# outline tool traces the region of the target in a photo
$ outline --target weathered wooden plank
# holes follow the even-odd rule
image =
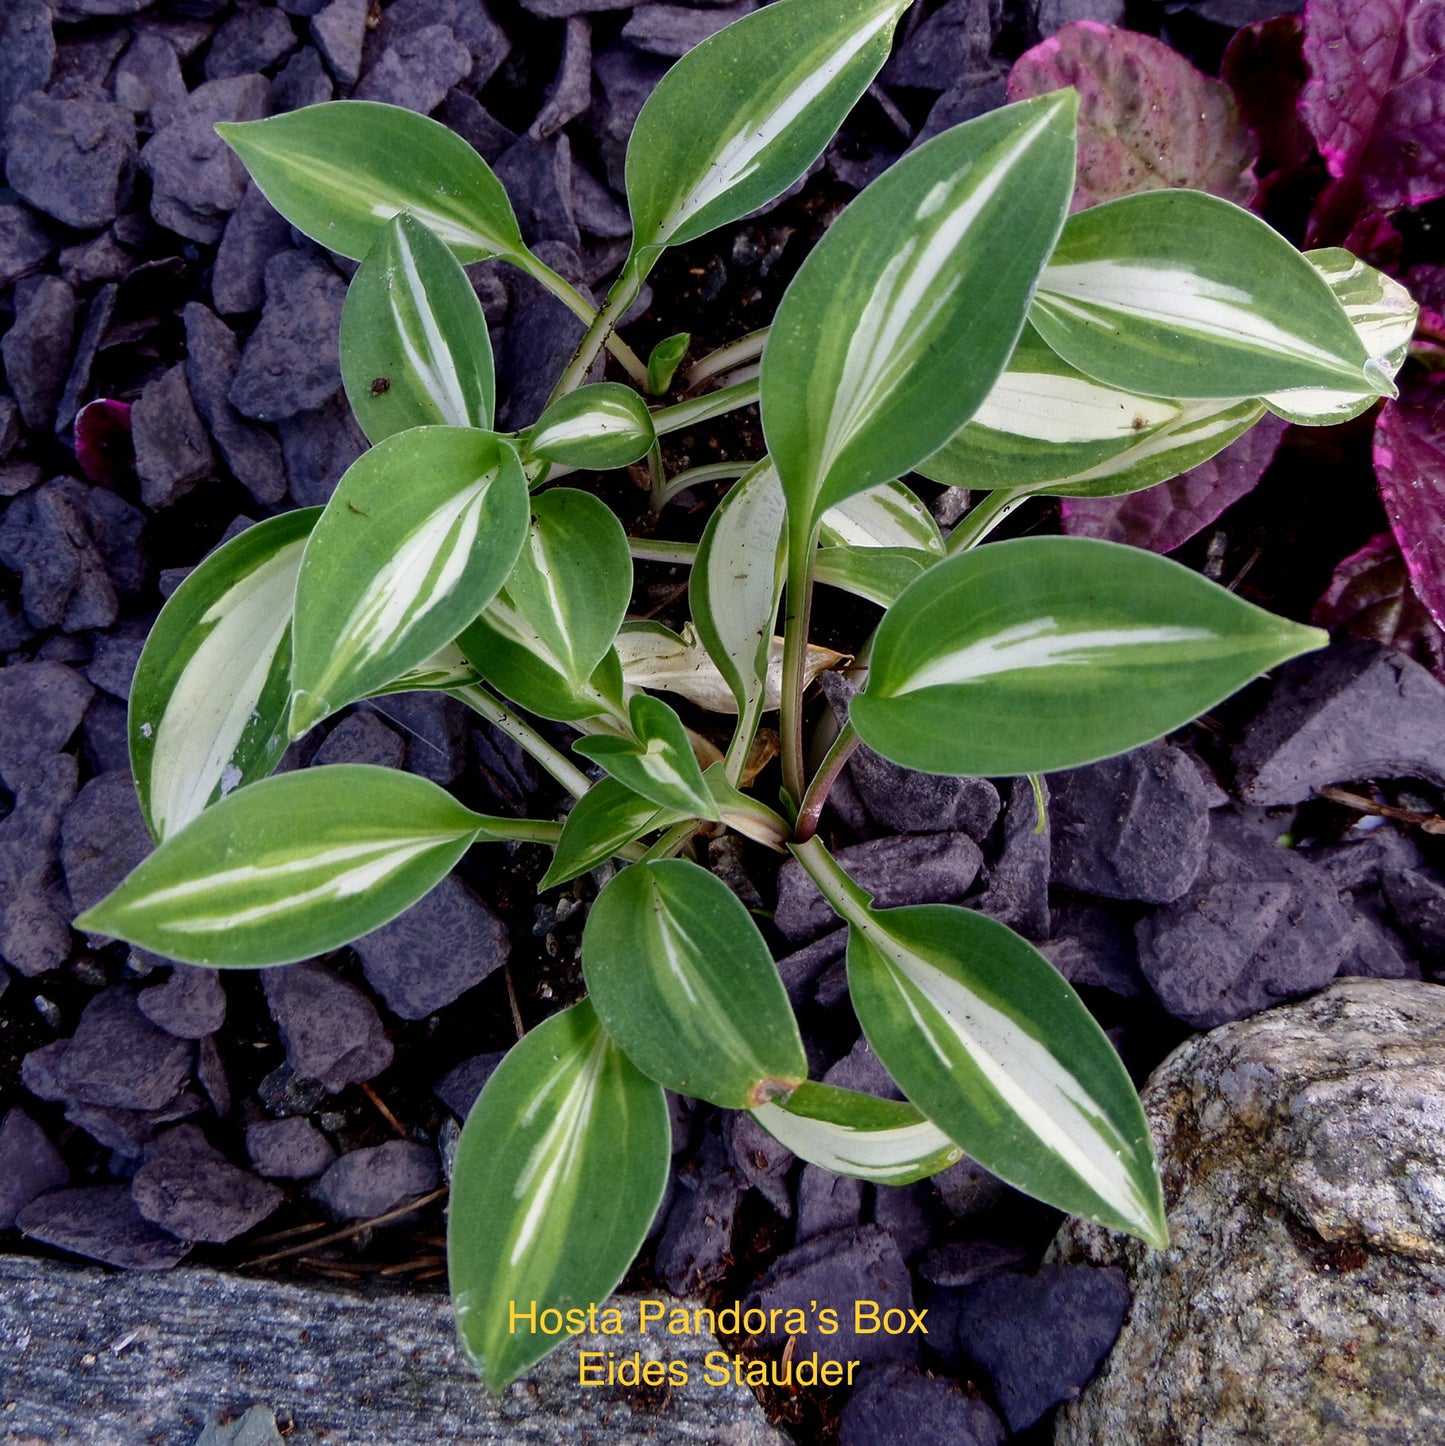
[[[769,1424],[746,1388],[703,1384],[703,1357],[720,1346],[712,1336],[636,1336],[637,1298],[618,1297],[630,1334],[571,1341],[498,1398],[486,1394],[459,1353],[446,1297],[394,1291],[374,1294],[235,1276],[204,1269],[119,1273],[31,1258],[0,1256],[0,1430],[7,1446],[191,1446],[208,1420],[263,1403],[291,1425],[287,1446],[441,1446],[498,1442],[602,1446],[649,1441],[727,1446],[785,1446],[787,1438]],[[677,1388],[580,1387],[578,1380],[579,1348],[688,1362],[690,1385]]]

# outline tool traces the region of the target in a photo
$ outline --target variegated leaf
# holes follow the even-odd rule
[[[815,556],[814,577],[817,583],[836,587],[885,608],[891,607],[905,588],[939,559],[932,553],[916,549],[839,546],[820,547]]]
[[[892,481],[862,491],[829,509],[821,519],[820,540],[824,546],[845,546],[863,549],[901,549],[916,550],[942,557],[944,547],[937,523],[923,502],[900,482]]]
[[[905,1185],[939,1173],[962,1158],[963,1151],[916,1108],[905,1101],[887,1100],[824,1084],[805,1082],[783,1104],[766,1103],[751,1110],[758,1123],[798,1158],[834,1173],[893,1186]]]
[[[983,1167],[1016,1187],[1065,1211],[1137,1235],[1162,1249],[1169,1240],[1153,1147],[1139,1099],[1115,1050],[1067,982],[1040,953],[1008,928],[983,914],[951,905],[875,910],[815,839],[794,850],[849,925],[847,964],[852,1002],[871,1046],[910,1101]]]
[[[1420,310],[1404,286],[1341,249],[1329,248],[1304,253],[1307,260],[1320,272],[1344,308],[1376,371],[1388,380],[1393,380],[1404,362]],[[1265,398],[1272,411],[1289,421],[1306,425],[1328,425],[1348,420],[1366,410],[1377,401],[1377,391],[1366,388],[1352,389],[1308,389],[1274,393]]]
[[[619,725],[626,719],[625,688],[616,649],[609,647],[589,679],[575,686],[563,671],[563,663],[549,652],[547,643],[503,590],[456,639],[465,657],[492,686],[522,708],[541,717],[562,721],[579,721],[606,716]]]
[[[791,550],[796,558],[821,514],[856,493],[904,474],[954,435],[983,401],[1013,351],[1037,276],[1059,233],[1073,185],[1075,95],[1063,92],[999,110],[945,132],[901,159],[852,202],[810,254],[782,300],[763,356],[761,382],[763,428],[787,498]]]
[[[1256,397],[1286,388],[1323,387],[1392,395],[1394,386],[1371,359],[1341,305],[1320,273],[1265,222],[1227,201],[1199,192],[1169,189],[1135,194],[1071,216],[1041,278],[1030,318],[1046,343],[1074,367],[1104,383],[1146,395],[1191,399]]]
[[[480,681],[480,675],[468,662],[458,647],[452,643],[368,696],[379,696],[410,691],[442,691],[471,685]]]
[[[663,1089],[640,1074],[602,1029],[591,1004],[585,1000],[540,1024],[517,1044],[488,1081],[462,1131],[453,1172],[447,1248],[451,1294],[464,1353],[490,1389],[499,1392],[533,1363],[570,1337],[542,1330],[541,1312],[579,1310],[584,1321],[589,1306],[602,1303],[620,1280],[642,1244],[666,1186],[671,1150],[671,1129]],[[526,1312],[536,1310],[536,1330]]]
[[[592,907],[583,936],[582,959],[589,995],[606,1030],[644,1073],[670,1089],[729,1108],[746,1108],[788,1093],[806,1078],[807,1065],[798,1028],[768,948],[744,905],[719,878],[687,860],[668,859],[629,865],[607,884]]]
[[[628,703],[632,737],[600,734],[580,738],[573,743],[574,751],[602,766],[610,775],[659,806],[693,817],[717,821],[718,813],[680,719],[668,705],[646,694],[635,694]]]
[[[909,0],[781,0],[736,22],[684,54],[651,92],[634,126],[626,157],[626,186],[634,227],[634,255],[680,244],[745,215],[781,193],[807,172],[885,61],[893,29]]]
[[[682,820],[685,815],[662,808],[610,776],[595,783],[576,803],[565,822],[551,865],[537,887],[541,890],[561,885],[599,866],[646,833]]]
[[[402,213],[383,224],[348,289],[341,322],[340,351],[342,373],[350,405],[372,443],[411,427],[434,424],[491,429],[495,393],[492,350],[480,303],[464,271],[446,246],[410,214]]]
[[[291,736],[295,737],[341,706],[385,686],[451,641],[494,595],[511,570],[526,534],[527,492],[520,462],[510,444],[495,435],[471,429],[428,426],[393,435],[364,454],[344,475],[306,547],[297,589]]]
[[[329,951],[382,925],[419,899],[449,872],[487,823],[427,780],[396,770],[358,765],[339,765],[299,771],[264,780],[225,797],[169,837],[107,897],[76,920],[78,929],[119,937],[164,956],[196,964],[252,966],[292,962]]]
[[[524,456],[535,457],[575,467],[602,470],[625,467],[647,455],[655,440],[651,414],[639,394],[620,383],[603,382],[575,389],[554,401],[521,439]]]
[[[922,575],[889,610],[876,635],[867,689],[850,703],[850,717],[866,744],[897,764],[939,774],[1005,776],[1053,772],[1117,754],[1184,724],[1271,666],[1326,642],[1325,634],[1266,613],[1178,564],[1133,548],[1080,538],[1038,537],[993,544],[948,558]]]
[[[157,841],[171,836],[222,795],[271,772],[286,747],[293,602],[305,542],[321,513],[315,508],[286,513],[255,525],[215,551],[186,577],[161,612],[141,654],[131,688],[129,716],[130,752],[143,815]]]
[[[738,833],[776,851],[781,851],[792,836],[792,827],[780,814],[732,785],[723,762],[714,762],[704,770],[704,780],[716,805],[721,823]]]
[[[526,254],[509,198],[498,179],[471,145],[437,121],[399,107],[361,100],[313,105],[256,122],[218,124],[217,131],[237,153],[269,202],[293,225],[325,247],[358,261],[368,254],[380,225],[401,212],[408,212],[449,246],[460,262]]]

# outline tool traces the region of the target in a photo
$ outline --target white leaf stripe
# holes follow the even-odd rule
[[[861,1129],[832,1121],[803,1116],[777,1104],[765,1103],[750,1111],[762,1126],[792,1153],[812,1164],[844,1174],[855,1175],[886,1182],[889,1178],[916,1174],[917,1168],[932,1157],[943,1156],[940,1167],[961,1158],[963,1153],[942,1130],[927,1120],[887,1129]]]
[[[1181,417],[1181,404],[1142,396],[1106,386],[1082,375],[1006,372],[974,415],[973,424],[1001,433],[1055,444],[1119,440],[1166,424]]]
[[[798,82],[766,111],[745,115],[720,140],[701,180],[665,214],[648,244],[662,244],[702,210],[753,174],[761,165],[768,149],[824,94],[850,62],[896,20],[896,11],[891,9],[866,17],[856,29],[835,39],[833,48],[820,56],[808,55]]]
[[[534,449],[539,450],[570,442],[584,441],[600,436],[640,436],[646,434],[639,428],[637,418],[624,408],[603,403],[574,416],[561,418],[538,429],[532,435],[531,441]]]
[[[1004,674],[1042,668],[1153,661],[1153,648],[1224,640],[1211,630],[1199,627],[1148,625],[1070,629],[1050,615],[1019,623],[936,657],[904,677],[889,690],[891,696],[900,696],[934,687],[961,685]]]
[[[822,519],[823,541],[828,544],[875,548],[899,548],[918,549],[941,554],[943,549],[937,525],[919,500],[904,486],[895,482],[872,487],[845,499],[829,508]]]
[[[1006,1012],[991,1005],[959,981],[893,938],[875,916],[875,927],[866,930],[867,940],[890,968],[900,999],[944,1070],[953,1070],[959,1048],[970,1058],[1007,1107],[1103,1201],[1137,1220],[1148,1220],[1154,1207],[1140,1188],[1129,1165],[1132,1145],[1100,1114],[1085,1087],[1062,1062]]]
[[[473,225],[444,213],[417,203],[415,199],[407,197],[399,205],[388,202],[373,202],[369,213],[383,223],[404,212],[413,216],[449,246],[461,249],[487,249],[499,256],[512,255],[513,247],[505,238],[485,232]],[[354,188],[355,178],[346,172],[309,157],[305,170],[334,189],[349,192]]]
[[[966,273],[956,254],[971,227],[1029,153],[1039,135],[1055,123],[1054,110],[1045,107],[1031,124],[1020,129],[1007,147],[986,166],[972,166],[951,182],[940,181],[931,188],[904,224],[912,234],[893,254],[872,289],[849,336],[837,384],[832,397],[815,475],[825,480],[845,448],[889,404],[895,391],[917,364],[935,318],[947,307]]]
[[[284,547],[225,592],[201,617],[198,627],[208,629],[178,677],[156,728],[150,774],[151,812],[158,835],[164,839],[198,815],[215,794],[250,721],[266,680],[290,628],[295,587],[306,539],[302,537]]]
[[[441,331],[404,226],[394,231],[399,276],[395,273],[387,294],[396,330],[408,362],[429,397],[436,403],[447,425],[484,427],[486,419],[468,403],[458,366]],[[415,336],[415,328],[420,327],[421,337]],[[410,305],[402,307],[403,299]]]

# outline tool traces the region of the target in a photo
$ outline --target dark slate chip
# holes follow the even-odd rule
[[[0,287],[4,287],[40,268],[55,249],[55,240],[36,214],[18,201],[0,201]]]
[[[355,91],[355,98],[399,105],[426,115],[437,108],[451,88],[470,74],[474,58],[448,25],[432,24],[409,34],[403,35],[385,49],[378,60],[364,75]]]
[[[958,1327],[959,1345],[990,1377],[1010,1431],[1025,1430],[1055,1404],[1076,1398],[1114,1343],[1130,1305],[1130,1292],[1122,1270],[1072,1265],[1044,1265],[1035,1276],[998,1274],[965,1288]]]
[[[374,1004],[360,988],[338,977],[320,963],[308,962],[264,970],[262,980],[268,1005],[280,1031],[290,1067],[302,1078],[317,1080],[332,1094],[351,1084],[371,1080],[392,1064],[393,1048]]]
[[[437,1083],[433,1092],[460,1120],[465,1120],[487,1082],[505,1057],[505,1050],[479,1055],[466,1060],[454,1068]]]
[[[1028,0],[1028,13],[1031,37],[1036,40],[1049,38],[1064,26],[1081,21],[1087,21],[1116,26],[1124,24],[1128,0]],[[1280,13],[1290,0],[1268,0],[1269,16]],[[1268,18],[1262,11],[1260,18]]]
[[[951,1215],[960,1220],[996,1209],[1007,1201],[1013,1192],[1009,1187],[971,1158],[966,1156],[932,1179]]]
[[[4,121],[17,101],[33,92],[43,90],[49,81],[56,51],[51,7],[42,0],[9,0],[0,14],[0,134],[4,129]]]
[[[251,181],[238,205],[226,222],[211,277],[211,289],[215,310],[225,316],[260,310],[265,300],[265,268],[271,256],[290,247],[290,226]]]
[[[697,1154],[676,1172],[678,1187],[670,1206],[656,1247],[655,1264],[658,1275],[675,1295],[694,1294],[702,1287],[722,1279],[731,1263],[733,1224],[744,1186],[722,1139],[718,1120],[715,1115],[709,1119]]]
[[[845,1405],[839,1423],[839,1446],[895,1446],[906,1441],[907,1446],[1002,1446],[1005,1436],[1003,1425],[984,1402],[962,1390],[956,1382],[923,1374],[914,1368],[898,1365],[884,1365],[866,1371]]]
[[[914,138],[912,146],[917,147],[945,130],[998,108],[1005,103],[1008,66],[1001,63],[996,63],[957,76],[932,108],[924,126]]]
[[[733,1162],[747,1183],[759,1191],[777,1213],[785,1220],[793,1217],[793,1201],[787,1178],[795,1159],[791,1152],[770,1135],[748,1112],[739,1111],[730,1115],[729,1140]]]
[[[290,495],[299,506],[320,506],[327,502],[344,472],[366,449],[368,444],[343,395],[336,395],[318,408],[282,418],[277,426]]]
[[[158,1027],[176,1038],[198,1040],[221,1028],[226,1016],[226,997],[218,970],[177,963],[168,979],[159,985],[144,989],[138,996],[138,1008]]]
[[[261,421],[274,421],[318,408],[336,395],[342,386],[338,356],[340,320],[347,285],[317,252],[291,249],[272,256],[265,269],[266,304],[260,322],[244,346],[228,399],[241,414]]]
[[[222,24],[215,34],[204,63],[204,71],[208,81],[237,77],[269,69],[290,54],[297,44],[296,36],[283,12],[265,6],[251,10],[241,10]]]
[[[811,1164],[805,1164],[800,1176],[797,1192],[797,1219],[794,1240],[799,1244],[809,1239],[835,1231],[849,1229],[861,1223],[863,1211],[863,1182],[853,1177],[839,1175]]]
[[[146,1112],[167,1110],[177,1099],[190,1077],[193,1052],[190,1042],[174,1038],[156,1027],[137,1007],[135,986],[112,986],[95,995],[86,1006],[75,1031],[57,1065],[57,1085],[67,1103]]]
[[[275,115],[331,100],[333,96],[333,85],[320,54],[312,46],[304,46],[296,52],[273,80],[271,87],[271,110]],[[314,9],[305,13],[314,14],[320,11],[325,0],[314,0]]]
[[[20,421],[18,404],[11,397],[0,392],[0,458],[6,457],[15,447],[20,437]]]
[[[1020,1248],[985,1239],[977,1239],[945,1243],[927,1251],[917,1264],[918,1273],[926,1282],[943,1287],[961,1287],[973,1284],[989,1276],[1005,1272],[1021,1272],[1028,1259],[1028,1252]]]
[[[158,1136],[146,1152],[145,1161],[131,1181],[131,1196],[140,1215],[165,1231],[184,1240],[223,1243],[245,1233],[278,1208],[285,1198],[283,1190],[230,1163],[206,1138],[198,1125],[181,1125]]]
[[[580,233],[571,212],[571,145],[565,135],[555,135],[545,142],[522,136],[497,159],[493,168],[511,198],[523,236],[530,245],[542,241],[556,241],[574,250],[580,245]]]
[[[1437,956],[1431,963],[1438,969],[1445,954],[1445,882],[1427,872],[1391,871],[1384,873],[1383,893],[1402,932],[1427,954]]]
[[[909,1262],[941,1233],[949,1221],[929,1181],[921,1181],[913,1184],[898,1186],[879,1184],[874,1187],[872,1220],[892,1236],[902,1256]]]
[[[945,4],[926,19],[898,49],[883,70],[881,78],[886,85],[940,91],[947,89],[960,74],[984,68],[1002,23],[1002,0],[946,0]]]
[[[973,906],[1033,941],[1043,940],[1050,932],[1049,888],[1051,875],[1051,819],[1046,812],[1043,830],[1039,828],[1040,808],[1048,809],[1049,785],[1040,778],[1039,785],[1041,797],[1036,798],[1033,785],[1027,777],[1012,780],[1004,824],[1002,849],[995,864],[987,871],[988,886]]]
[[[17,193],[37,209],[68,226],[93,230],[112,222],[127,201],[136,159],[136,140],[133,116],[125,108],[94,99],[65,100],[37,93],[23,98],[10,114],[6,178]]]
[[[373,45],[379,52],[430,26],[438,25],[447,27],[472,57],[472,65],[464,77],[467,89],[478,92],[506,60],[511,50],[511,43],[502,27],[494,20],[481,0],[396,0],[381,12],[381,20],[374,33]]]
[[[567,18],[562,55],[557,76],[549,90],[547,100],[528,131],[530,137],[538,140],[548,137],[585,112],[591,103],[592,93],[591,48],[591,22],[581,15]]]
[[[836,854],[841,865],[874,899],[878,907],[954,901],[962,897],[977,876],[983,860],[978,845],[964,833],[958,832],[880,838],[842,849]],[[831,907],[796,860],[788,860],[779,872],[777,907],[773,923],[789,940],[804,941],[827,929],[837,919]]]
[[[313,765],[363,764],[400,769],[406,748],[403,739],[368,709],[358,709],[345,717],[331,729],[312,761]]]
[[[257,1097],[263,1106],[275,1116],[286,1118],[310,1115],[325,1106],[328,1092],[319,1081],[298,1076],[289,1064],[284,1063],[260,1080],[256,1088]]]
[[[449,128],[459,134],[491,165],[517,139],[516,135],[487,111],[476,98],[459,89],[453,89],[448,95],[440,117]],[[491,325],[494,320],[489,314],[488,320]]]
[[[757,0],[739,0],[726,8],[699,9],[678,5],[645,3],[637,5],[622,31],[622,38],[644,52],[676,59],[730,23],[757,9]]]
[[[82,400],[90,392],[91,374],[102,341],[108,332],[114,314],[119,288],[115,283],[109,283],[99,288],[86,308],[85,319],[76,342],[68,375],[55,411],[54,429],[64,440],[69,440]]]
[[[137,35],[117,65],[112,82],[117,103],[135,114],[147,116],[153,131],[169,123],[187,94],[176,49],[162,36],[155,33],[142,33]]]
[[[126,767],[129,763],[129,746],[127,708],[124,702],[104,694],[98,694],[87,708],[83,724],[85,740],[84,756],[93,773],[102,773]]]
[[[369,0],[332,0],[311,19],[310,32],[317,49],[334,77],[344,85],[353,87],[360,76],[363,42],[366,36]]]
[[[76,318],[75,296],[65,282],[54,276],[29,277],[17,284],[15,291],[15,320],[0,340],[6,374],[26,425],[36,430],[48,430],[68,372]]]
[[[466,763],[466,732],[472,713],[458,701],[435,692],[419,691],[393,695],[374,701],[371,706],[381,717],[397,727],[406,739],[406,765],[408,770],[445,787],[458,778]]]
[[[197,1079],[209,1100],[216,1117],[223,1117],[230,1113],[232,1105],[232,1096],[229,1078],[214,1035],[207,1035],[198,1041],[196,1071]]]
[[[579,14],[631,8],[636,0],[521,0],[523,9],[543,19],[562,19]]]
[[[310,1179],[322,1174],[336,1159],[336,1152],[321,1132],[307,1119],[298,1116],[253,1124],[246,1130],[246,1143],[251,1162],[260,1174],[269,1178]]]
[[[888,1099],[900,1100],[904,1097],[865,1037],[860,1035],[847,1055],[829,1068],[823,1076],[823,1082],[833,1086]]]
[[[179,363],[146,384],[132,411],[132,433],[142,501],[153,510],[167,508],[213,471],[215,461],[204,425],[193,404],[187,381],[187,363]]]
[[[616,42],[594,55],[593,70],[602,92],[589,114],[587,125],[598,145],[609,185],[620,194],[625,193],[625,156],[628,141],[641,108],[667,68],[666,62],[645,54],[626,42]]]
[[[1202,866],[1209,839],[1209,815],[1212,796],[1193,761],[1178,748],[1159,741],[1090,766],[1051,775],[1049,816],[1053,840],[1053,881],[1064,887],[1109,898],[1170,904],[1187,892]]]
[[[505,963],[511,948],[505,923],[454,875],[449,875],[433,890],[395,920],[353,942],[369,983],[393,1012],[405,1020],[420,1020],[453,1002]]]
[[[796,1007],[808,998],[812,986],[830,965],[843,958],[846,945],[846,928],[839,927],[777,961],[778,970],[790,1000]]]
[[[175,1238],[144,1219],[134,1205],[128,1183],[55,1191],[32,1202],[20,1212],[17,1223],[27,1237],[71,1253],[123,1269],[164,1269],[175,1265],[191,1251],[191,1244]]]
[[[63,890],[58,859],[61,819],[76,792],[78,765],[72,756],[61,754],[35,765],[15,792],[13,807],[0,821],[0,958],[30,978],[60,966],[71,952],[70,909]],[[16,669],[0,670],[0,681]]]
[[[77,911],[87,910],[111,892],[155,848],[142,816],[131,771],[126,767],[88,780],[66,813],[62,831],[62,857],[69,893]]]
[[[817,1318],[813,1307],[836,1310],[840,1329],[833,1335],[812,1334],[798,1338],[795,1354],[810,1354],[816,1349],[821,1360],[916,1363],[921,1336],[915,1333],[891,1335],[880,1329],[859,1333],[857,1325],[869,1326],[868,1305],[876,1305],[880,1320],[886,1310],[902,1311],[904,1323],[914,1303],[909,1273],[893,1239],[885,1230],[869,1224],[812,1238],[779,1257],[744,1298],[744,1307],[784,1311],[802,1309],[812,1322]],[[783,1346],[787,1332],[769,1332],[759,1338],[764,1344]]]
[[[94,689],[78,672],[54,660],[12,665],[0,670],[0,778],[12,792],[37,774],[42,765],[66,744],[79,726]]]
[[[69,1184],[69,1171],[60,1155],[42,1129],[21,1108],[11,1108],[0,1122],[0,1231],[12,1229],[20,1211],[38,1197]]]
[[[1103,988],[1122,997],[1136,997],[1146,988],[1139,970],[1137,944],[1128,917],[1115,908],[1072,901],[1059,905],[1055,911],[1053,936],[1039,949],[1072,985]]]
[[[152,178],[151,214],[159,224],[193,241],[211,244],[220,239],[227,216],[241,203],[248,177],[238,157],[214,130],[216,122],[257,120],[267,113],[270,89],[263,75],[242,75],[203,83],[176,110],[171,122],[147,141],[140,154],[141,165]]]
[[[437,1154],[430,1146],[397,1139],[376,1147],[348,1152],[331,1165],[315,1187],[317,1196],[337,1218],[344,1220],[369,1219],[381,1216],[408,1201],[432,1192],[443,1182]]]

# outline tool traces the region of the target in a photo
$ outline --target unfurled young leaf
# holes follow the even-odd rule
[[[997,111],[943,133],[900,160],[851,203],[808,257],[783,298],[762,359],[762,425],[787,498],[792,549],[800,547],[824,512],[856,493],[904,474],[954,435],[983,401],[1012,353],[1037,276],[1059,233],[1073,181],[1075,98],[1069,91]]]
[[[349,286],[341,320],[341,363],[348,401],[372,443],[411,427],[436,424],[491,429],[495,394],[492,350],[480,303],[463,269],[446,246],[413,217],[403,212],[379,228],[376,240]]]
[[[691,333],[681,332],[672,335],[657,343],[649,355],[647,365],[647,391],[654,396],[662,396],[669,390],[678,367],[685,358],[691,342]]]
[[[749,1108],[780,1095],[784,1097],[806,1078],[807,1064],[796,1022],[769,950],[743,904],[719,878],[687,860],[670,859],[630,865],[610,881],[593,906],[583,935],[582,958],[590,998],[607,1032],[642,1071],[668,1088],[729,1108]]]
[[[526,534],[527,492],[519,460],[508,442],[490,433],[452,427],[424,427],[391,436],[363,455],[344,475],[308,543],[297,586],[291,736],[296,737],[341,706],[385,686],[451,641],[495,594],[512,568]]]
[[[656,440],[651,415],[641,397],[630,388],[617,383],[604,382],[578,388],[556,399],[521,439],[524,455],[593,470],[606,470],[627,466],[645,456]]]
[[[552,862],[537,888],[541,890],[564,884],[600,865],[646,833],[682,820],[686,815],[660,807],[612,777],[605,777],[592,786],[577,802],[564,823]]]
[[[448,644],[433,655],[374,692],[370,697],[408,691],[443,691],[474,684],[480,681],[480,676],[455,644]]]
[[[680,719],[666,704],[645,694],[635,694],[628,705],[632,736],[626,738],[602,733],[574,741],[573,750],[602,766],[611,776],[660,807],[674,810],[686,816],[715,820],[719,815]]]
[[[540,717],[562,721],[580,721],[606,716],[618,722],[625,716],[625,688],[616,649],[610,647],[588,680],[574,687],[547,649],[541,636],[503,591],[456,639],[465,657],[494,688],[519,706]]]
[[[934,554],[916,549],[860,547],[841,545],[820,547],[815,556],[814,577],[817,583],[837,588],[886,608],[891,606],[908,586],[938,559]]]
[[[440,123],[401,107],[362,101],[314,105],[259,121],[219,124],[216,129],[239,156],[267,199],[290,223],[328,249],[359,261],[369,253],[381,224],[406,211],[449,246],[460,262],[525,255],[525,249],[507,193],[485,162],[467,142]]]
[[[867,745],[903,766],[941,774],[1000,776],[1045,773],[1089,763],[1147,742],[1194,718],[1269,667],[1325,643],[1325,635],[1266,613],[1176,563],[1130,548],[1079,538],[1039,537],[992,544],[944,560],[919,578],[887,613],[876,636],[867,690],[852,700],[849,715]]]
[[[131,687],[129,725],[132,764],[142,810],[153,836],[160,841],[177,832],[219,797],[272,771],[286,746],[294,594],[306,540],[320,515],[320,508],[293,511],[255,525],[212,553],[184,580],[163,609],[143,649]]]
[[[590,1003],[583,1001],[534,1028],[514,1047],[486,1084],[463,1129],[455,1160],[448,1228],[449,1283],[463,1350],[490,1390],[497,1391],[567,1338],[561,1321],[553,1334],[543,1330],[543,1311],[580,1310],[582,1319],[616,1287],[642,1244],[666,1186],[672,1133],[662,1088],[640,1074],[602,1029]]]
[[[626,185],[634,232],[634,255],[682,243],[748,214],[781,193],[808,171],[885,61],[894,26],[910,0],[779,0],[707,39],[683,56],[658,83],[639,114],[627,150]]]
[[[1041,278],[1029,318],[1046,343],[1075,368],[1108,384],[1146,395],[1185,399],[1256,396],[1295,387],[1327,387],[1393,395],[1393,385],[1372,362],[1338,299],[1318,271],[1266,223],[1226,201],[1199,192],[1167,190],[1129,196],[1071,216]]]
[[[1166,1246],[1168,1234],[1153,1148],[1139,1099],[1116,1052],[1070,986],[1041,954],[1008,928],[976,911],[945,905],[876,910],[815,840],[794,850],[848,922],[847,964],[851,997],[866,1037],[907,1098],[983,1167],[1029,1194],[1069,1212]]]
[[[940,1129],[907,1101],[887,1100],[824,1084],[805,1082],[783,1103],[764,1103],[751,1112],[761,1126],[797,1157],[834,1173],[894,1186],[905,1185],[935,1175],[958,1161],[965,1153]]]
[[[337,947],[390,921],[440,882],[479,835],[486,835],[486,823],[429,781],[397,770],[359,765],[337,765],[304,770],[261,781],[227,796],[169,837],[109,895],[77,920],[78,929],[116,936],[166,957],[204,965],[269,965],[297,961]]]

